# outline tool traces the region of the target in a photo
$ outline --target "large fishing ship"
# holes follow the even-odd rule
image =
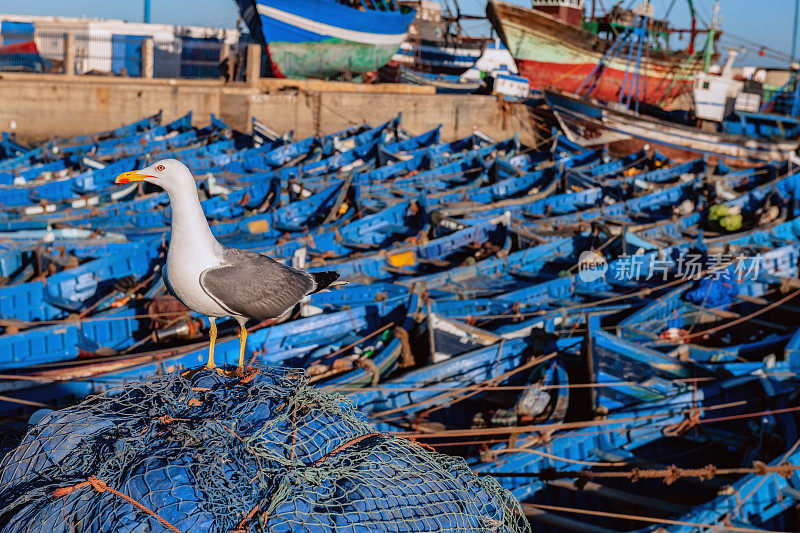
[[[379,68],[388,62],[406,38],[409,26],[415,17],[414,9],[400,5],[394,0],[237,0],[242,17],[254,38],[266,47],[274,76],[295,78],[316,77],[344,77],[355,76]]]
[[[603,15],[596,13],[594,1],[587,17],[584,0],[533,0],[531,9],[508,3],[492,0],[487,4],[487,15],[497,33],[516,60],[520,74],[528,78],[532,89],[555,88],[565,92],[574,92],[603,60],[620,34],[630,29],[635,18],[635,12],[616,6]],[[672,29],[668,22],[650,17],[647,27],[650,38],[641,53],[644,59],[635,67],[644,86],[642,101],[654,104],[662,104],[692,89],[692,76],[703,68],[703,56],[694,47],[699,35],[708,31],[699,29],[693,21],[691,29]],[[607,61],[593,91],[593,96],[601,100],[616,100],[622,87],[627,65],[625,52]],[[684,33],[690,36],[688,48],[682,50],[670,50],[670,36]]]
[[[464,34],[461,24],[462,16],[459,5],[455,1],[455,13],[450,10],[448,1],[443,12],[441,2],[428,0],[400,0],[399,4],[416,10],[417,16],[409,29],[408,36],[391,60],[419,72],[425,73],[461,75],[474,65],[491,39],[483,37],[472,37]],[[466,19],[476,18],[465,14]]]

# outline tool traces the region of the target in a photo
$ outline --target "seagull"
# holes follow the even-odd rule
[[[237,374],[243,374],[247,331],[245,325],[248,319],[266,320],[280,317],[309,295],[344,284],[336,272],[311,273],[284,265],[264,254],[223,246],[216,239],[212,233],[199,201],[195,180],[189,169],[178,160],[166,158],[138,171],[125,172],[116,177],[115,183],[120,184],[142,181],[161,187],[168,194],[172,210],[171,233],[166,263],[162,273],[166,286],[175,297],[190,309],[209,318],[210,336],[208,368],[216,368],[214,361],[214,348],[217,335],[216,318],[232,316],[239,324],[240,351]]]

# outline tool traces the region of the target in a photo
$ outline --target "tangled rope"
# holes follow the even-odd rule
[[[110,487],[104,482],[98,479],[94,476],[89,476],[86,481],[70,486],[60,488],[53,491],[51,498],[56,499],[61,498],[70,494],[75,491],[87,486],[91,486],[96,492],[101,494],[107,491],[121,498],[142,511],[154,517],[165,527],[175,533],[182,533],[179,529],[139,502],[116,490]]]
[[[545,482],[566,479],[574,479],[575,488],[582,489],[591,481],[598,479],[626,479],[633,484],[644,479],[662,479],[666,485],[670,485],[682,478],[695,478],[700,481],[709,480],[719,476],[740,475],[749,475],[766,476],[775,474],[789,480],[795,471],[800,470],[800,466],[787,462],[777,465],[769,465],[760,461],[754,461],[752,468],[719,468],[712,464],[699,468],[680,468],[674,465],[661,469],[646,469],[634,468],[624,471],[599,471],[586,469],[577,471],[560,471],[553,468],[546,468],[534,473],[516,473],[502,472],[480,473],[494,477],[535,477]]]

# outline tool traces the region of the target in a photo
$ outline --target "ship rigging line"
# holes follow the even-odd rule
[[[657,344],[671,343],[677,341],[682,341],[726,329],[743,322],[745,322],[770,310],[781,305],[787,301],[799,295],[800,295],[800,288],[781,299],[754,312],[736,319],[728,323],[695,333],[678,337],[674,339],[661,339],[643,344],[643,346]]]
[[[693,527],[694,528],[717,530],[720,528],[725,531],[741,533],[782,533],[778,531],[756,528],[751,528],[720,524],[706,524],[637,515],[614,513],[567,507],[554,506],[535,503],[522,503],[523,511],[525,511],[527,516],[531,516],[535,517],[536,511],[531,512],[531,510],[548,510],[566,512],[571,513],[622,519],[659,524],[666,524]]]
[[[726,30],[720,33],[721,35],[744,44],[755,47],[759,50],[768,51],[772,53],[775,59],[791,60],[793,59],[791,55],[781,51],[762,44],[742,36],[730,32]],[[698,20],[707,27],[709,26],[705,19],[698,15]]]
[[[729,521],[738,515],[742,507],[758,490],[767,478],[763,477],[744,498],[739,500],[736,506],[733,510],[726,514],[726,521]],[[789,458],[800,445],[800,439],[798,439],[790,449],[783,456],[780,462],[783,463]]]
[[[776,465],[768,465],[758,460],[755,467],[719,468],[711,464],[701,468],[681,468],[674,466],[662,469],[642,469],[636,468],[626,471],[603,471],[587,470],[569,471],[541,470],[537,472],[474,472],[478,475],[496,477],[537,477],[545,481],[552,481],[560,479],[575,479],[579,481],[594,481],[595,479],[626,478],[633,483],[641,479],[663,479],[669,484],[681,478],[697,478],[701,480],[713,479],[718,476],[741,475],[749,475],[768,476],[774,474],[785,476],[800,469],[800,465],[794,465],[790,463],[784,463]],[[594,463],[569,459],[569,463],[588,463],[595,466],[619,466],[619,463]],[[552,456],[560,460],[565,460],[557,456]]]
[[[708,310],[714,310],[729,306],[731,304],[736,304],[748,301],[742,298],[737,298],[727,303],[716,306],[703,306],[703,308],[669,316],[668,318],[656,318],[627,323],[623,326],[628,327],[651,324],[666,323],[675,318],[686,318],[698,316]],[[542,316],[559,312],[564,308],[555,308],[551,309],[534,311],[532,312],[513,314],[515,313],[508,313],[492,315],[458,316],[447,317],[456,320],[468,320],[473,319],[481,321],[475,325],[479,325],[495,319],[509,319]],[[562,328],[553,333],[567,333],[571,334],[578,333],[585,333],[589,330],[585,328]],[[612,325],[599,328],[605,331],[613,331],[619,329],[620,325]],[[775,293],[778,289],[771,289],[761,294],[764,296]],[[584,306],[591,307],[595,307],[594,302],[589,302]],[[686,281],[690,284],[690,279]]]
[[[425,438],[464,437],[501,434],[517,434],[530,433],[536,431],[547,431],[612,425],[622,422],[633,422],[650,420],[657,417],[675,416],[680,414],[689,415],[698,409],[693,408],[680,410],[673,412],[653,413],[629,417],[569,422],[564,422],[556,424],[537,424],[500,428],[488,428],[443,430],[427,432],[411,431],[393,433],[399,437]],[[713,423],[732,420],[738,420],[796,412],[800,411],[800,406],[745,413],[737,415],[697,420],[696,425]],[[717,410],[746,405],[746,400],[700,407],[699,410],[704,411]],[[643,426],[639,429],[674,426],[674,421],[666,423],[658,423]],[[503,450],[493,450],[496,454],[507,453]],[[570,433],[562,433],[561,436],[567,437]],[[612,428],[608,431],[620,431]]]
[[[450,398],[455,393],[466,393],[458,396],[442,406],[437,407],[438,410],[444,406],[451,405],[476,394],[482,390],[490,390],[491,384],[502,381],[524,370],[531,368],[556,356],[556,352],[536,357],[524,364],[516,368],[502,374],[488,379],[476,385],[483,385],[483,389],[475,389],[471,390],[464,387],[455,388],[443,394],[399,407],[370,414],[369,418],[378,422],[387,422],[395,419],[385,419],[386,416],[415,407],[435,402],[439,400]],[[498,346],[498,351],[502,348]]]

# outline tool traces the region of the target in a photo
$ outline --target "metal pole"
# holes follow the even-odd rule
[[[150,23],[150,4],[151,4],[150,0],[144,0],[144,23]]]
[[[624,97],[626,92],[626,88],[628,84],[629,75],[629,71],[631,66],[631,62],[635,45],[632,39],[629,42],[629,49],[627,57],[626,64],[619,96],[618,101],[619,105],[623,103]],[[636,28],[634,28],[634,36],[636,31]]]
[[[641,78],[642,74],[641,70],[642,68],[641,64],[642,50],[647,34],[647,18],[643,16],[641,19],[641,30],[636,32],[639,34],[639,38],[636,58],[636,62],[634,66],[634,77],[632,81],[632,85],[633,91],[628,96],[628,106],[630,107],[631,100],[635,95],[635,110],[638,114],[639,109],[640,89]]]
[[[597,374],[593,357],[593,342],[592,335],[593,331],[600,328],[600,316],[597,314],[589,314],[586,319],[586,332],[582,346],[581,346],[585,360],[588,380],[589,408],[590,413],[594,416],[597,410],[597,406],[596,391],[594,386],[597,382]]]
[[[621,48],[621,46],[625,41],[630,33],[630,27],[623,32],[623,33],[618,36],[616,40],[595,66],[588,76],[584,79],[579,87],[573,94],[579,95],[583,88],[600,69],[607,58],[616,56],[617,48]],[[594,87],[596,82],[591,87],[587,93],[587,96]]]
[[[792,61],[795,61],[797,57],[797,48],[798,26],[798,12],[800,9],[800,0],[796,0],[794,9],[793,26],[792,49],[791,53]]]

